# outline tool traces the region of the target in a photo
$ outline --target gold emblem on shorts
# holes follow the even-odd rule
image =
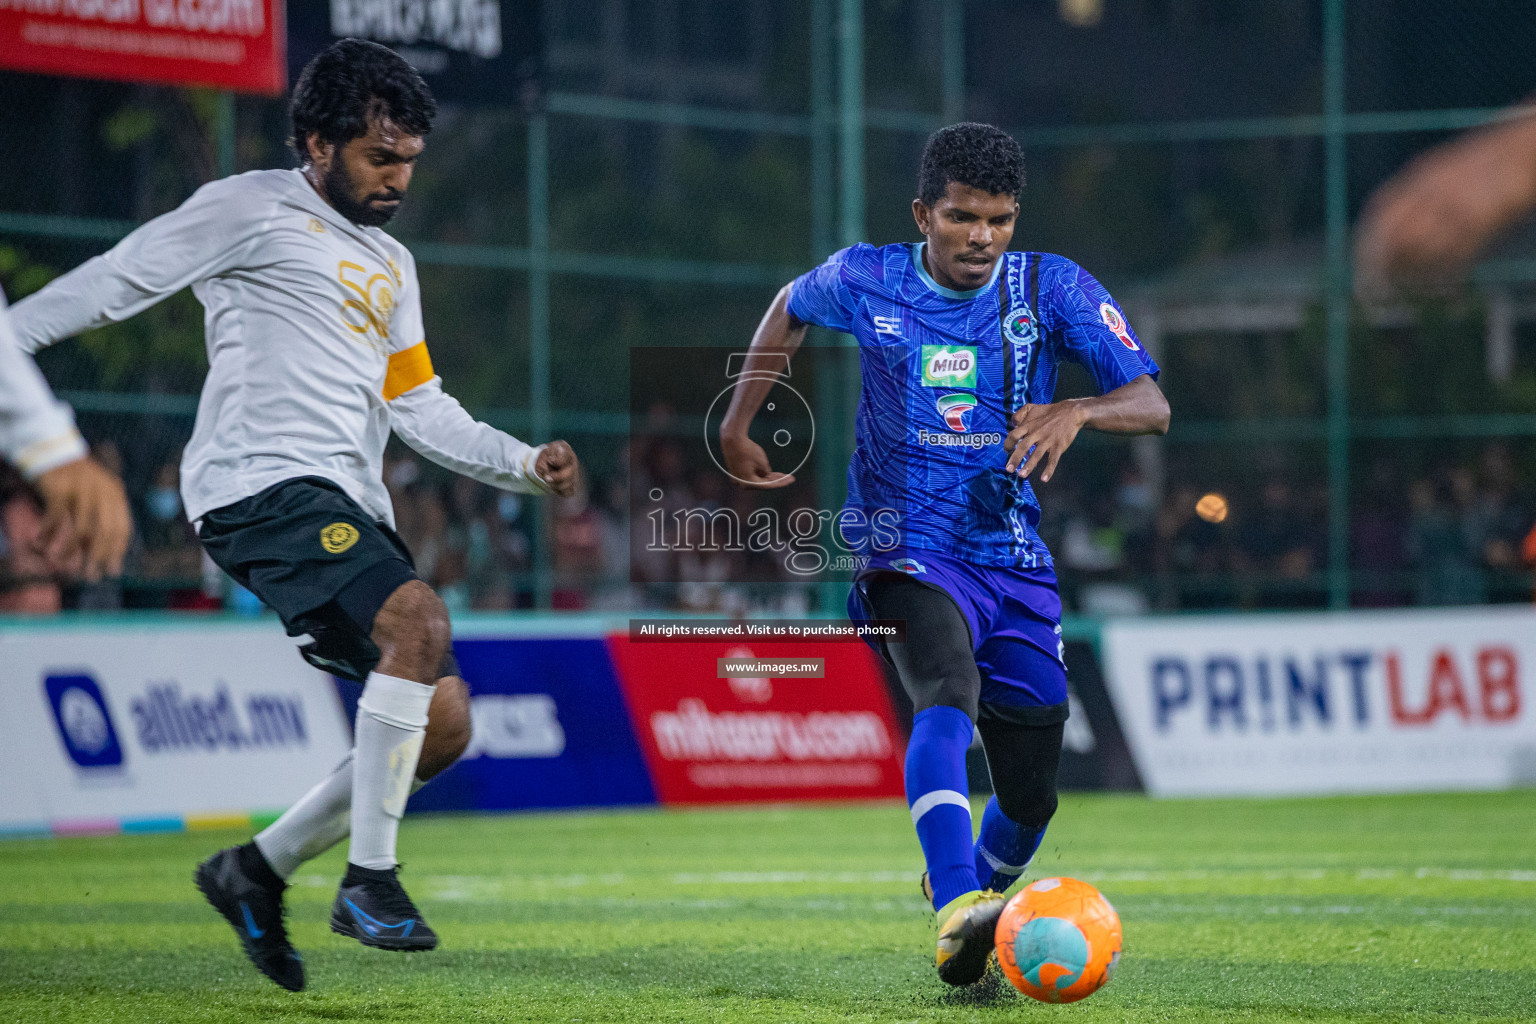
[[[357,541],[360,535],[357,529],[349,523],[343,522],[337,522],[324,527],[320,532],[320,538],[321,544],[325,551],[332,554],[339,554],[351,548]]]

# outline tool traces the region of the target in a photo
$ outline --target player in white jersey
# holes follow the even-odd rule
[[[578,461],[563,440],[534,448],[473,419],[443,390],[427,356],[415,264],[408,250],[381,230],[403,198],[437,108],[426,85],[405,60],[378,44],[344,39],[314,58],[296,84],[291,109],[301,169],[250,172],[206,185],[179,209],[155,220],[14,308],[18,337],[28,350],[131,315],[189,284],[205,308],[209,371],[182,466],[182,500],[211,558],[278,612],[290,634],[313,637],[302,652],[313,664],[363,682],[352,756],[253,842],[220,852],[198,867],[197,886],[234,927],[255,966],[286,989],[302,989],[304,969],[283,928],[282,889],[296,867],[351,832],[349,866],[332,909],[331,928],[370,946],[396,950],[432,949],[438,941],[396,879],[395,839],[411,786],[453,763],[470,739],[467,695],[451,653],[448,615],[395,533],[382,473],[382,453],[391,430],[428,459],[504,490],[569,495],[575,488]]]
[[[13,463],[43,497],[45,517],[38,545],[57,570],[79,570],[89,580],[119,573],[131,532],[131,520],[121,482],[87,454],[86,444],[75,426],[70,408],[53,397],[37,367],[19,348],[11,328],[4,294],[0,291],[0,455]]]

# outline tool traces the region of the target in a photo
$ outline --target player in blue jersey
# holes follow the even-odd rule
[[[848,247],[780,291],[753,337],[748,363],[793,355],[811,324],[854,335],[859,344],[862,385],[845,507],[838,519],[846,546],[870,556],[848,599],[851,618],[905,620],[905,639],[882,647],[914,704],[915,718],[905,764],[906,795],[927,867],[925,889],[937,913],[939,976],[953,986],[974,983],[985,972],[1005,891],[1033,857],[1057,804],[1055,783],[1068,698],[1059,623],[1061,607],[1051,556],[1036,531],[1041,511],[1027,478],[1051,479],[1062,455],[1084,427],[1125,435],[1166,432],[1170,409],[1155,381],[1158,371],[1107,290],[1071,260],[1047,253],[1009,252],[1024,178],[1022,152],[1014,139],[993,126],[965,122],[935,132],[925,148],[913,212],[923,243]],[[729,473],[749,486],[772,489],[794,479],[776,471],[746,429],[775,381],[764,374],[738,387],[720,432]],[[995,788],[974,841],[964,763],[973,730],[980,729]],[[1088,368],[1101,395],[1055,403],[1056,370],[1064,359]]]

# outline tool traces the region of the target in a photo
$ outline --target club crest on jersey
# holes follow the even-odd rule
[[[1131,336],[1125,320],[1118,310],[1110,302],[1103,302],[1100,307],[1100,315],[1103,322],[1120,341],[1127,348],[1133,351],[1138,350],[1138,346]]]
[[[1032,341],[1035,335],[1035,321],[1031,310],[1026,306],[1009,314],[1004,321],[1004,333],[1010,341],[1022,344]]]
[[[890,564],[891,568],[913,575],[926,573],[926,568],[922,563],[910,558],[903,557],[892,561]]]
[[[941,396],[936,399],[936,405],[948,428],[955,432],[965,432],[968,428],[968,416],[975,407],[976,401],[974,396],[966,394],[951,394]]]
[[[973,346],[951,346],[923,345],[921,354],[923,363],[922,379],[923,385],[975,389],[977,385],[977,349]]]

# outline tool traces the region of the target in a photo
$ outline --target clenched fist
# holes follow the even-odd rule
[[[579,462],[571,446],[562,439],[545,444],[536,461],[535,472],[558,496],[569,497],[575,492],[579,469]]]

